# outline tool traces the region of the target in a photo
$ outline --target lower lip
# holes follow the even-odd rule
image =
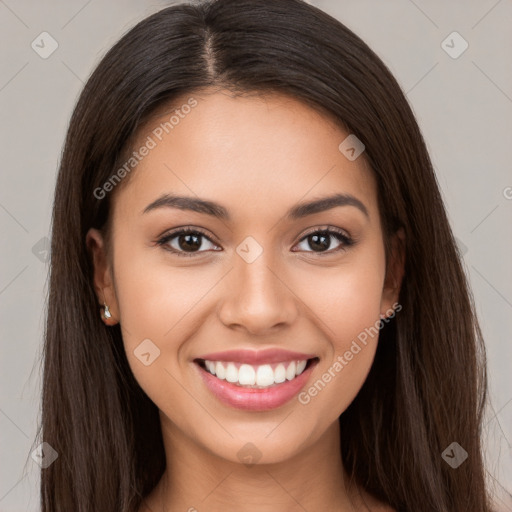
[[[218,378],[203,368],[199,364],[193,363],[200,369],[200,374],[204,382],[211,392],[222,402],[232,407],[239,409],[253,411],[262,411],[274,409],[283,405],[296,396],[306,383],[312,371],[318,360],[314,360],[304,372],[293,379],[271,387],[263,389],[251,388],[245,388]]]

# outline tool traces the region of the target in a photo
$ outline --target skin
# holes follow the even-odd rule
[[[363,155],[351,162],[337,148],[348,134],[322,115],[295,99],[277,94],[236,98],[226,91],[205,91],[192,95],[199,103],[136,167],[128,183],[113,194],[113,253],[107,254],[101,232],[92,228],[85,239],[94,261],[94,284],[100,305],[107,302],[113,318],[103,320],[108,326],[120,322],[127,357],[136,380],[159,409],[168,468],[140,511],[211,511],[238,510],[243,512],[390,510],[362,490],[350,485],[340,457],[338,417],[354,399],[370,371],[378,341],[376,335],[306,406],[293,399],[278,409],[262,412],[239,411],[218,401],[203,384],[193,359],[209,352],[240,348],[283,348],[317,355],[320,360],[304,390],[318,380],[350,347],[359,334],[389,314],[398,297],[403,271],[403,254],[397,248],[386,264],[375,179]],[[165,207],[143,214],[143,209],[164,192],[203,198],[223,204],[233,219],[223,221],[205,214]],[[192,257],[181,257],[154,243],[164,234],[182,225],[203,229],[208,237]],[[352,194],[366,206],[368,217],[355,206],[340,206],[293,221],[284,219],[289,207],[336,193]],[[346,248],[333,236],[324,252],[305,236],[327,226],[341,229],[358,242]],[[147,367],[133,354],[136,347],[147,337],[160,349],[160,355]],[[264,252],[249,264],[235,250],[248,235],[255,239]],[[248,468],[236,454],[247,442],[254,444],[262,455],[258,462]],[[170,117],[167,113],[142,127],[134,147],[138,148],[157,125]],[[167,244],[185,253],[187,248],[177,237]]]

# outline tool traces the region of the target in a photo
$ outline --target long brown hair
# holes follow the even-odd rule
[[[136,512],[166,468],[158,410],[135,380],[126,359],[119,325],[107,328],[101,321],[92,278],[92,263],[84,242],[89,227],[108,230],[111,193],[100,199],[93,193],[114,175],[141,124],[179,97],[211,86],[243,93],[279,92],[292,96],[331,117],[365,143],[365,156],[377,179],[379,206],[386,241],[400,226],[405,232],[405,274],[400,294],[401,312],[382,328],[376,356],[368,378],[354,401],[340,417],[341,455],[347,471],[366,490],[400,511],[490,511],[481,447],[482,416],[487,390],[484,347],[472,299],[426,147],[408,102],[390,71],[367,45],[339,21],[301,0],[221,0],[167,7],[137,24],[105,55],[85,85],[71,118],[56,184],[52,223],[50,280],[44,350],[41,438],[56,450],[60,457],[41,473],[42,512]],[[454,470],[441,455],[455,441],[469,454],[466,460]]]

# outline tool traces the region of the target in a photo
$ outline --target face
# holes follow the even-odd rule
[[[261,463],[281,462],[310,447],[328,432],[357,394],[367,376],[375,354],[380,316],[392,314],[402,273],[395,258],[389,258],[387,270],[375,180],[362,155],[351,161],[338,148],[349,134],[303,103],[281,95],[234,97],[223,91],[191,95],[198,104],[180,111],[179,121],[166,131],[160,127],[171,118],[169,112],[157,117],[141,129],[134,149],[154,145],[131,172],[130,179],[113,197],[112,254],[106,255],[101,233],[91,228],[86,239],[94,258],[96,288],[100,305],[104,297],[113,317],[105,323],[120,323],[127,358],[136,380],[160,410],[163,430],[172,439],[184,439],[209,454],[234,462],[258,458]]]

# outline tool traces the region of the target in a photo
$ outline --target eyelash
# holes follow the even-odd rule
[[[188,253],[184,251],[178,251],[172,248],[167,245],[169,241],[181,235],[192,234],[200,235],[213,244],[216,245],[205,232],[198,228],[190,228],[186,227],[166,234],[156,241],[157,245],[161,246],[166,250],[181,257],[193,257],[206,251],[198,251]],[[311,252],[321,256],[335,253],[341,251],[346,251],[347,248],[355,244],[355,240],[353,239],[338,228],[327,227],[325,228],[317,228],[307,233],[297,242],[300,243],[312,235],[321,233],[329,236],[333,236],[343,244],[339,248],[322,252],[310,251],[305,252]]]

